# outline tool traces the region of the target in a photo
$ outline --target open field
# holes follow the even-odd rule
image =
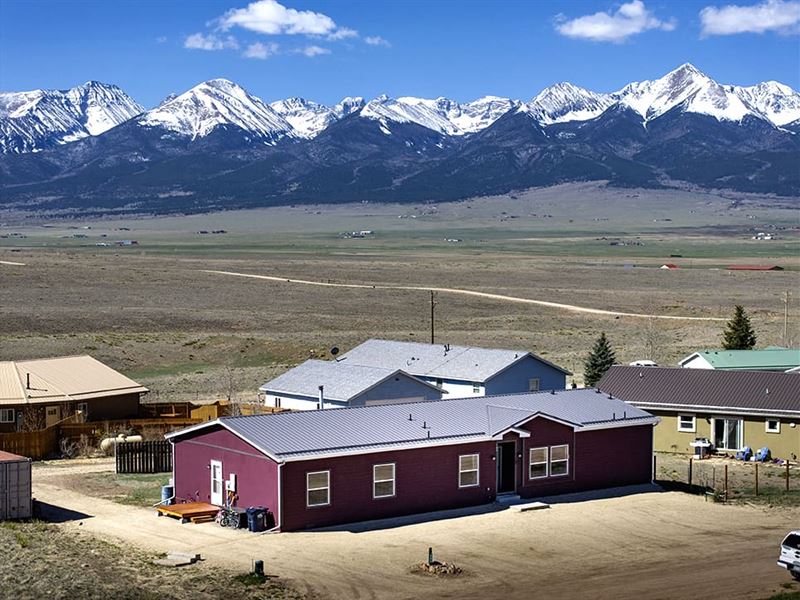
[[[251,398],[260,384],[305,357],[324,355],[334,345],[345,349],[370,337],[429,341],[429,288],[450,288],[617,312],[727,319],[735,302],[746,305],[763,346],[783,343],[783,293],[800,285],[800,234],[795,202],[744,196],[721,197],[710,194],[608,189],[589,184],[535,190],[516,196],[437,205],[358,205],[284,208],[141,220],[4,225],[0,231],[0,288],[0,360],[87,352],[140,380],[159,394],[177,398],[222,397],[232,377],[241,396]],[[607,332],[622,362],[650,356],[667,365],[697,348],[719,345],[721,321],[657,320],[576,312],[553,307],[440,291],[436,315],[437,341],[502,347],[527,348],[574,371],[580,384],[586,350],[602,329]],[[733,263],[777,263],[787,269],[782,272],[731,272],[720,268]],[[800,340],[797,301],[790,305],[788,343]],[[286,278],[366,287],[348,288],[291,283]],[[374,236],[344,240],[340,232],[373,229]],[[278,278],[263,280],[219,275],[208,271],[225,271]],[[752,230],[775,232],[774,241],[751,241]],[[114,247],[114,240],[137,239],[137,246]],[[656,269],[664,261],[681,265],[675,272]],[[629,245],[609,245],[617,239]]]
[[[64,539],[100,539],[151,554],[171,550],[199,552],[206,558],[202,573],[219,566],[231,574],[249,569],[252,559],[264,559],[268,572],[275,574],[300,593],[313,598],[530,598],[533,589],[540,598],[645,598],[684,599],[700,597],[722,597],[734,599],[764,599],[780,592],[797,591],[797,586],[775,563],[780,537],[796,524],[800,507],[767,508],[742,505],[722,505],[684,494],[642,490],[631,495],[592,499],[573,497],[553,504],[549,510],[522,513],[487,507],[323,531],[258,535],[222,528],[215,524],[183,525],[167,517],[157,518],[153,511],[97,498],[61,484],[65,475],[114,469],[109,462],[100,460],[34,467],[34,495],[41,501],[74,512],[71,519],[56,527]],[[438,559],[453,562],[465,570],[461,577],[433,578],[412,573],[411,566],[424,559],[430,545]],[[191,567],[181,576],[189,578],[194,575]],[[78,567],[70,563],[62,573]]]

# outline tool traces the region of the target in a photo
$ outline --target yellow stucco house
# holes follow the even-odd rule
[[[732,453],[747,445],[755,451],[763,447],[769,448],[773,457],[795,460],[800,456],[800,374],[763,371],[729,371],[676,368],[613,366],[597,384],[598,389],[655,415],[661,419],[654,432],[654,450],[663,452],[694,453],[696,449],[690,444],[699,438],[706,438],[711,444],[712,452]]]

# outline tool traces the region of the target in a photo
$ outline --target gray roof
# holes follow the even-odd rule
[[[656,423],[656,419],[644,411],[590,389],[553,391],[373,406],[279,413],[275,414],[224,418],[169,434],[168,438],[179,437],[195,430],[216,425],[222,425],[264,452],[278,459],[296,459],[348,452],[365,452],[462,440],[466,442],[488,440],[499,433],[538,415],[569,424],[577,430]]]
[[[646,367],[612,366],[597,384],[598,388],[636,405],[651,408],[657,408],[723,410],[747,413],[800,413],[800,374],[764,371],[734,371],[669,367]]]
[[[402,370],[415,376],[481,382],[485,382],[518,361],[529,356],[567,374],[566,370],[527,351],[479,348],[450,345],[436,344],[370,339],[340,357],[339,361],[347,363]]]
[[[303,363],[261,386],[260,391],[299,395],[317,398],[319,385],[324,385],[324,397],[328,400],[346,402],[372,388],[393,376],[406,377],[422,386],[439,389],[415,378],[397,369],[347,364],[342,362],[317,360],[311,359]]]

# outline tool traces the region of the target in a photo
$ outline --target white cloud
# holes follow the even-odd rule
[[[800,1],[767,0],[758,4],[745,6],[735,5],[727,5],[719,8],[710,6],[703,8],[700,12],[700,18],[702,26],[702,35],[729,35],[743,33],[763,33],[769,31],[776,31],[780,33],[796,33],[800,28]]]
[[[390,43],[385,39],[380,36],[368,36],[363,39],[368,45],[379,46],[384,46],[389,47]]]
[[[647,9],[642,0],[632,0],[628,3],[623,4],[614,12],[599,12],[569,20],[562,14],[556,15],[556,30],[563,35],[574,38],[620,43],[624,41],[629,37],[651,29],[658,29],[671,32],[675,27],[674,19],[663,21],[655,17],[651,11]]]
[[[351,38],[356,38],[359,36],[358,31],[345,27],[339,27],[332,33],[326,36],[328,40],[335,41]]]
[[[275,0],[258,0],[243,8],[230,10],[218,20],[219,24],[224,31],[236,26],[259,33],[271,35],[281,34],[292,35],[298,34],[328,36],[336,35],[338,28],[334,20],[325,14],[308,10],[298,10],[286,7]]]
[[[243,57],[264,60],[278,53],[279,45],[276,43],[269,43],[265,44],[261,42],[256,42],[247,46],[242,55]]]
[[[314,45],[310,45],[303,48],[297,49],[296,52],[310,58],[321,55],[331,54],[330,49]]]
[[[239,45],[234,37],[228,36],[223,38],[212,34],[205,35],[201,33],[195,33],[187,37],[184,42],[184,47],[188,49],[196,49],[212,51],[227,49],[238,49]]]

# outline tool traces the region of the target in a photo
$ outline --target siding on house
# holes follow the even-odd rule
[[[228,480],[231,473],[236,474],[238,502],[238,507],[265,506],[277,515],[278,511],[278,467],[277,463],[229,431],[218,426],[213,428],[200,430],[192,433],[174,445],[173,464],[175,495],[179,501],[195,501],[211,503],[210,460],[217,460],[222,463],[223,480]]]
[[[670,411],[653,409],[648,411],[661,418],[661,422],[654,429],[654,447],[657,451],[692,454],[695,450],[688,444],[696,438],[706,438],[713,441],[713,419],[722,417],[741,419],[743,423],[742,445],[750,446],[754,452],[761,447],[768,447],[773,457],[789,459],[800,456],[800,427],[797,427],[797,419],[774,417],[780,424],[780,433],[770,433],[766,431],[766,417],[735,415],[723,412],[694,412],[690,410]],[[678,430],[679,415],[693,415],[695,419],[695,432],[683,432]],[[796,427],[790,427],[793,422]]]
[[[6,405],[0,406],[2,410],[9,409],[14,410],[14,423],[0,423],[0,433],[8,433],[18,431],[18,426],[22,425],[24,412],[27,409],[40,410],[44,411],[47,407],[58,406],[62,419],[75,415],[78,404],[86,403],[88,407],[88,414],[83,417],[87,422],[135,418],[139,415],[140,392],[127,394],[115,395],[99,398],[93,398],[82,401],[67,401],[59,402],[54,400],[49,403],[39,404],[31,406],[24,404]]]
[[[529,356],[497,374],[486,383],[485,395],[496,395],[529,391],[529,379],[539,379],[539,390],[562,390],[566,388],[566,373]]]

